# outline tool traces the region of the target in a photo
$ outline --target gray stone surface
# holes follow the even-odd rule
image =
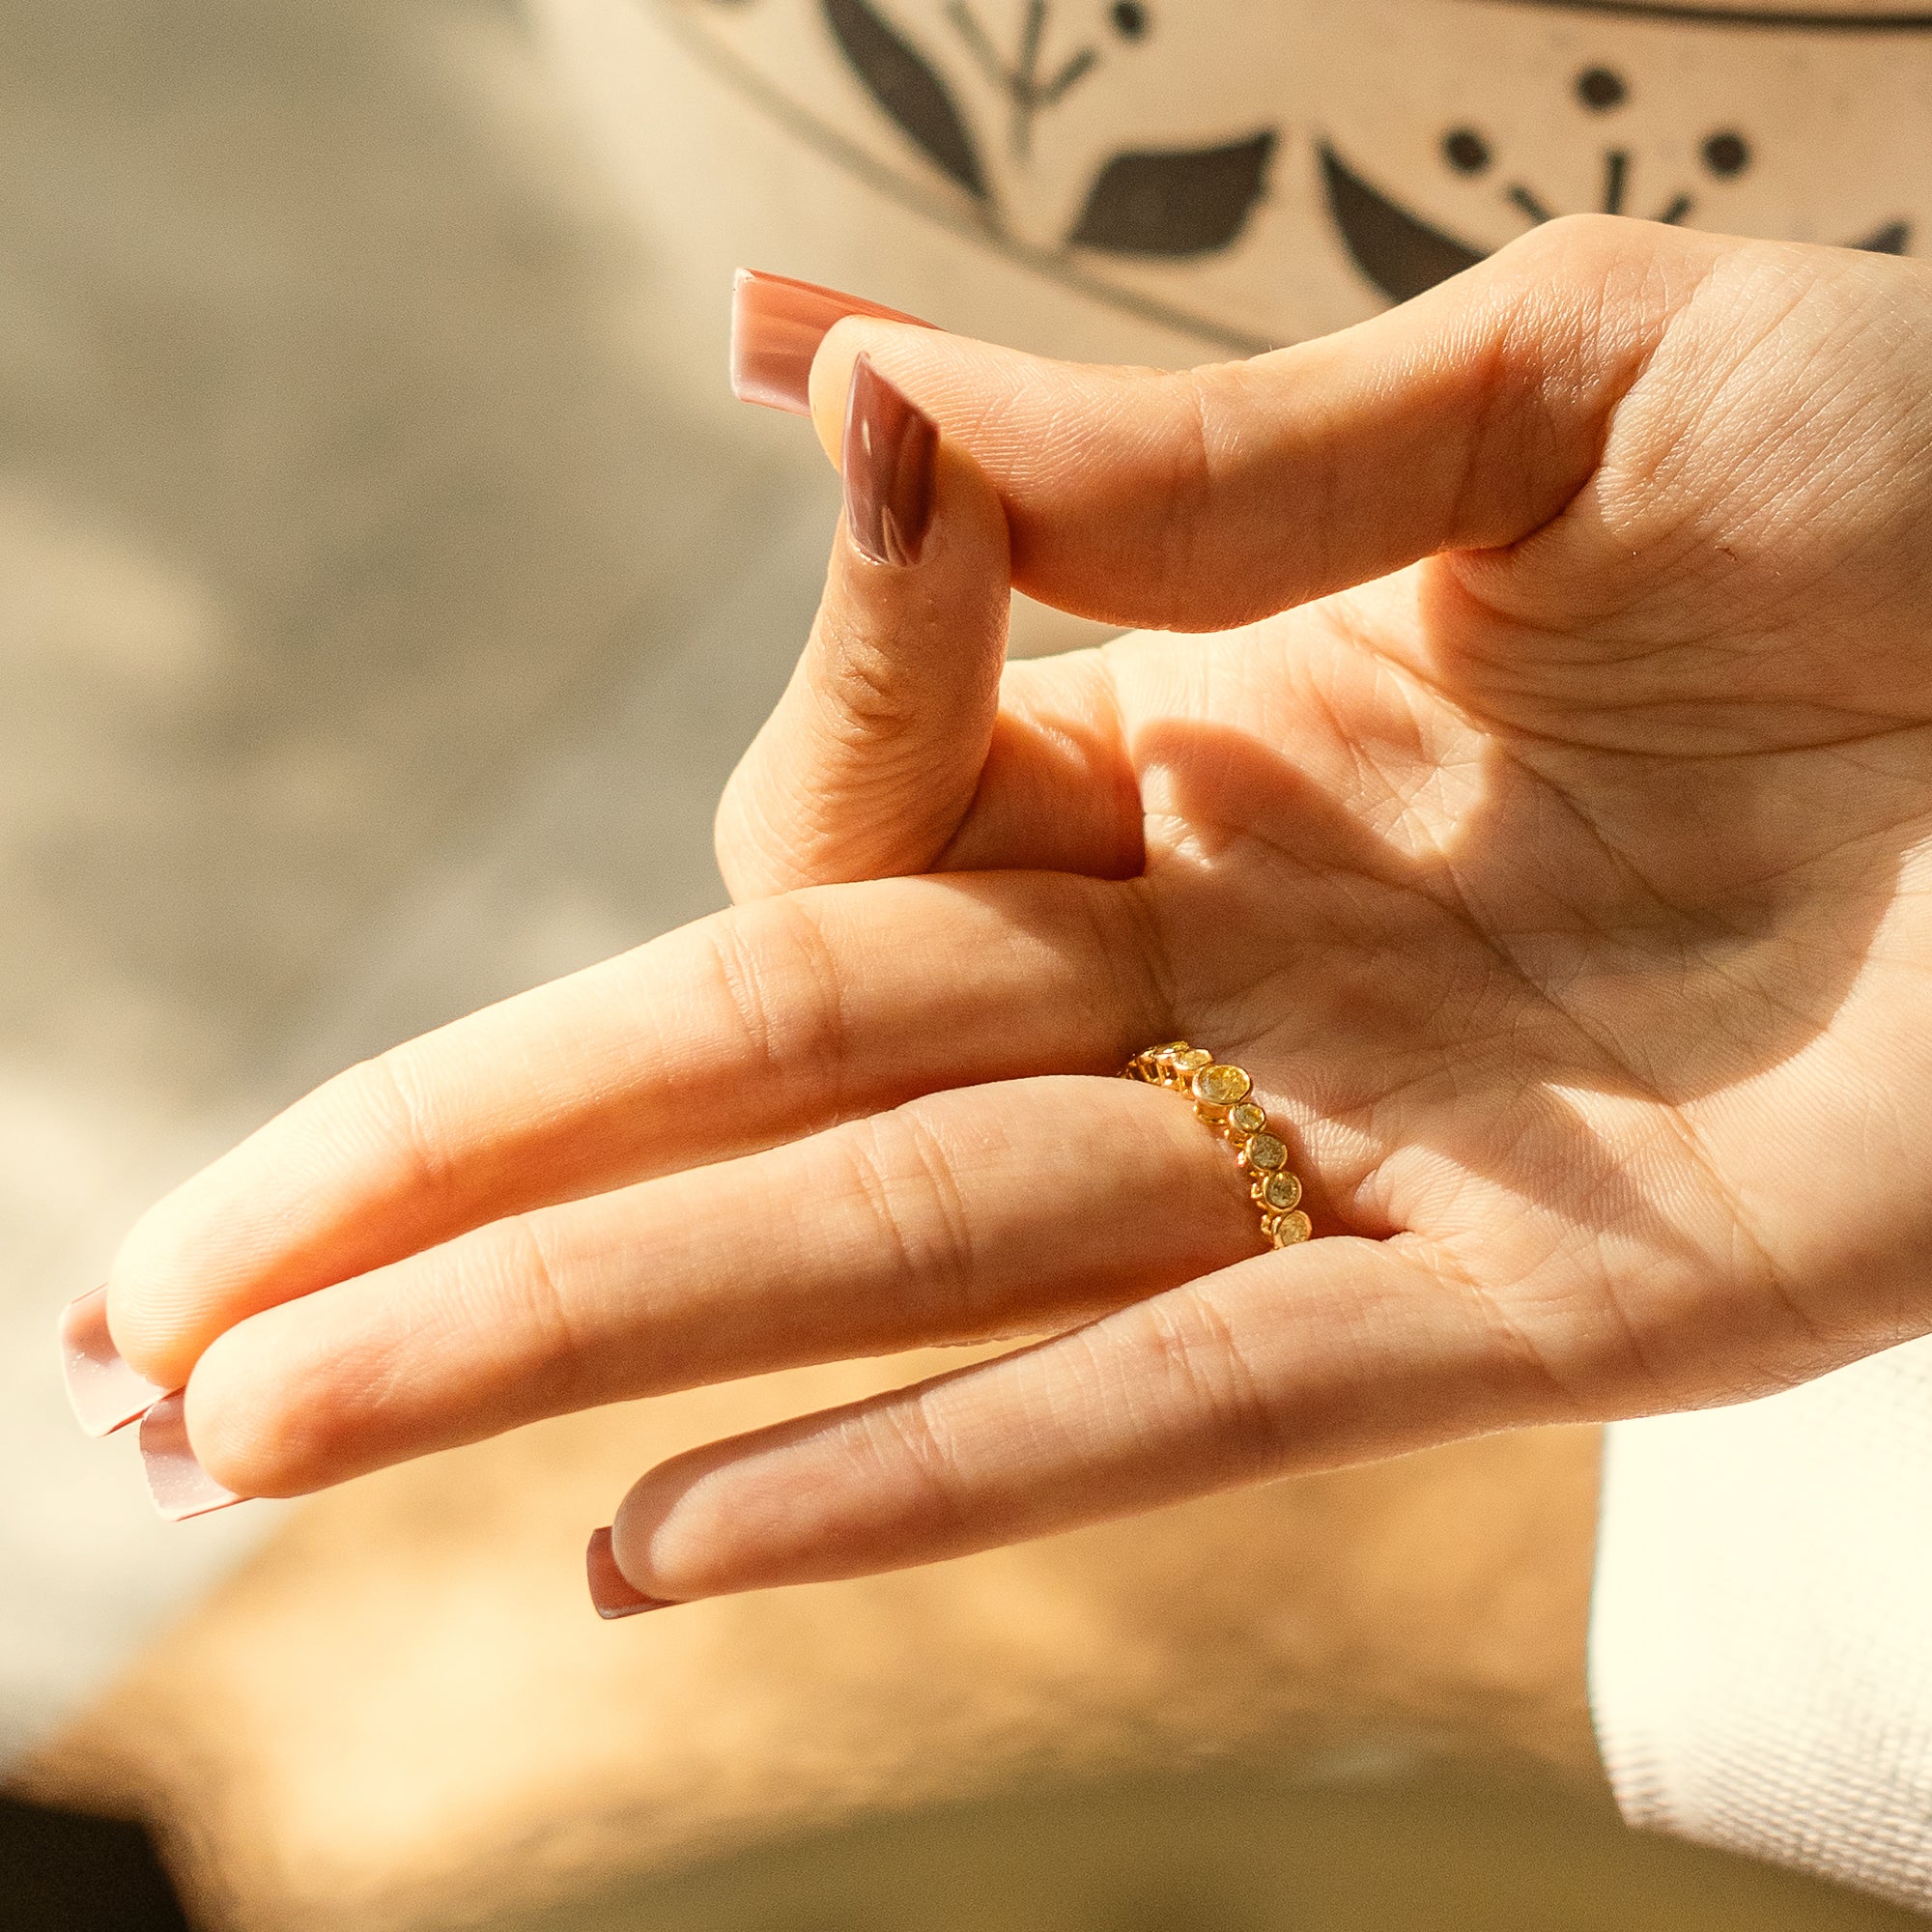
[[[267,1505],[166,1529],[149,1514],[129,1440],[85,1443],[65,1414],[48,1338],[61,1301],[94,1283],[133,1212],[224,1144],[342,1063],[507,991],[603,955],[721,901],[707,837],[716,788],[775,693],[808,622],[834,509],[834,487],[800,424],[763,417],[727,444],[695,415],[651,358],[652,262],[610,212],[510,9],[474,0],[0,0],[0,1760],[59,1716],[273,1519]]]

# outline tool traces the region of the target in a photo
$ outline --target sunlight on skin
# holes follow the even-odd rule
[[[736,911],[421,1040],[302,1103],[143,1221],[113,1269],[113,1335],[143,1375],[187,1385],[188,1433],[213,1476],[242,1492],[290,1493],[554,1410],[838,1354],[1021,1330],[1049,1339],[946,1378],[683,1456],[647,1475],[614,1519],[617,1562],[639,1590],[672,1599],[916,1563],[1264,1477],[1508,1426],[1732,1400],[1786,1384],[1932,1326],[1922,1271],[1932,1062],[1918,1011],[1932,939],[1921,881],[1932,817],[1931,329],[1922,267],[1599,219],[1554,224],[1407,306],[1331,339],[1186,375],[1080,369],[876,320],[835,327],[811,373],[821,440],[860,351],[943,432],[931,537],[917,566],[877,565],[837,543],[824,611],[791,689],[731,784],[718,825]],[[1182,1035],[1243,1065],[1291,1137],[1321,1239],[1264,1256],[1220,1145],[1172,1097],[1097,1078],[1137,1049]],[[1104,621],[1229,634],[1142,637],[998,673],[1008,578],[1030,594]]]

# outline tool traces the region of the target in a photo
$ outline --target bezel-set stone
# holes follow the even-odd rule
[[[1193,1074],[1192,1094],[1198,1102],[1214,1107],[1231,1107],[1244,1099],[1251,1090],[1252,1081],[1242,1068],[1224,1063],[1211,1063]]]
[[[1203,1049],[1188,1048],[1171,1056],[1171,1064],[1180,1072],[1191,1075],[1212,1064],[1212,1055]]]
[[[1310,1239],[1313,1230],[1307,1213],[1297,1210],[1275,1217],[1270,1217],[1264,1225],[1269,1240],[1274,1247],[1279,1248],[1299,1244]]]
[[[1242,1151],[1242,1158],[1246,1166],[1256,1171],[1268,1172],[1285,1167],[1288,1159],[1288,1150],[1284,1142],[1272,1132],[1264,1131],[1252,1135],[1247,1141]]]
[[[1250,1098],[1239,1102],[1231,1108],[1228,1115],[1229,1125],[1243,1136],[1251,1136],[1264,1130],[1267,1122],[1266,1114],[1262,1107]]]
[[[1298,1207],[1302,1193],[1302,1184],[1296,1176],[1283,1169],[1267,1175],[1258,1185],[1255,1192],[1264,1210],[1272,1214],[1288,1213]]]

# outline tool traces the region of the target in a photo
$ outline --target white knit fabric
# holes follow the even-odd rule
[[[1628,1820],[1822,1874],[1932,1913],[1932,1339],[1896,1349],[1785,1394],[1735,1407],[1625,1423],[1609,1431],[1591,1637],[1591,1693],[1604,1759]]]

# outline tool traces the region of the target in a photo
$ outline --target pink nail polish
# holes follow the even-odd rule
[[[841,464],[848,533],[861,553],[874,562],[907,567],[918,562],[932,514],[938,433],[935,424],[861,355],[855,361],[848,397]]]
[[[138,1419],[165,1391],[148,1382],[128,1364],[113,1343],[106,1322],[106,1289],[102,1286],[79,1297],[64,1309],[60,1322],[60,1342],[64,1378],[69,1398],[81,1428],[91,1435],[103,1436]]]
[[[636,1590],[619,1571],[614,1560],[611,1527],[596,1528],[586,1548],[587,1581],[592,1604],[601,1618],[612,1620],[673,1605],[674,1600],[654,1599]]]
[[[156,1509],[164,1519],[177,1521],[208,1514],[246,1499],[216,1483],[199,1463],[185,1431],[184,1392],[178,1390],[162,1397],[148,1409],[141,1422],[139,1442],[149,1488]]]
[[[786,277],[742,269],[735,275],[730,357],[731,385],[738,400],[809,415],[809,379],[813,357],[826,333],[839,319],[857,315],[931,327],[919,319],[850,295]]]

